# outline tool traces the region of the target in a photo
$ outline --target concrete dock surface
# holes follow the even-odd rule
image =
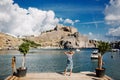
[[[55,72],[57,73],[26,73],[28,74],[24,77],[20,77],[10,76],[5,79],[6,80],[113,80],[111,78],[105,75],[104,77],[100,78],[96,77],[95,73],[93,72],[86,71],[84,72],[76,73],[72,73],[72,74],[70,77],[68,72],[67,75],[65,75],[64,77],[63,72],[59,73]]]

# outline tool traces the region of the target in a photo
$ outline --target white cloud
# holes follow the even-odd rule
[[[52,10],[46,11],[40,10],[36,8],[28,7],[30,8],[26,9],[19,7],[19,5],[17,4],[13,4],[13,0],[1,0],[0,3],[0,32],[3,32],[12,34],[17,36],[18,35],[37,35],[42,31],[44,31],[52,29],[56,26],[57,23],[58,25],[59,19],[55,18],[55,14]]]
[[[96,40],[101,41],[99,40],[108,41],[108,39],[105,35],[99,34],[95,34],[91,32],[88,33],[88,38],[91,40]]]
[[[59,21],[63,22],[64,21],[63,18],[59,18]]]
[[[105,18],[105,19],[110,21],[115,20],[113,21],[117,20],[120,20],[120,15],[116,15],[118,16],[112,14],[108,14]]]
[[[64,22],[66,24],[68,24],[75,25],[73,24],[79,22],[79,20],[76,20],[74,21],[70,19],[65,19]]]
[[[73,21],[69,19],[65,19],[64,22],[64,23],[68,23],[72,25],[74,24],[74,21]]]
[[[90,36],[94,34],[91,32],[89,32],[88,35],[90,35]]]
[[[76,20],[74,21],[75,23],[80,22],[80,20]]]
[[[91,21],[93,22],[89,22],[79,23],[82,24],[95,24],[104,23],[104,21]]]
[[[110,28],[108,34],[112,36],[120,36],[120,27],[116,27],[118,28]]]
[[[106,6],[105,13],[105,19],[107,23],[107,24],[112,25],[112,28],[110,28],[108,34],[114,36],[120,36],[120,0],[110,0],[110,1],[109,5]]]

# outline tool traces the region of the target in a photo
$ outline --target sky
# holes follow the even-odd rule
[[[58,24],[62,24],[66,26],[72,26],[76,28],[77,28],[80,33],[89,37],[89,39],[102,40],[119,40],[120,38],[120,0],[1,0],[0,3],[0,32],[3,32],[18,36],[19,35],[36,35],[40,34],[40,32],[52,29]]]

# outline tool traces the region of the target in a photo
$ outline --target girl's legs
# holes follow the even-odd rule
[[[72,69],[70,69],[70,73],[69,75],[70,77],[72,73]]]
[[[71,62],[70,67],[70,72],[69,76],[71,76],[73,67],[73,62]]]
[[[70,69],[70,73],[69,75],[70,77],[72,73],[72,69]],[[67,67],[64,72],[64,75],[66,75],[67,69]]]
[[[64,72],[64,75],[66,75],[67,69],[67,67]]]
[[[16,65],[14,65],[14,72],[17,73]]]

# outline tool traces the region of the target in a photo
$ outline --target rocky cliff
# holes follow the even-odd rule
[[[42,45],[40,46],[45,46],[43,47],[50,46],[54,47],[69,48],[75,48],[88,47],[88,44],[89,42],[87,37],[80,34],[75,27],[70,27],[58,25],[52,30],[46,31],[47,32],[42,32],[41,35],[40,35],[36,37],[31,37],[33,36],[26,37],[26,39],[34,41],[40,44]]]
[[[18,47],[23,41],[22,40],[12,36],[4,33],[0,33],[0,49],[14,49],[18,48]]]
[[[95,41],[89,41],[87,36],[85,36],[79,33],[75,27],[71,27],[59,25],[58,25],[52,30],[48,30],[50,31],[43,32],[38,36],[26,36],[25,39],[32,41],[41,45],[41,47],[51,47],[66,48],[75,48],[90,47],[95,47],[96,44]],[[10,35],[2,33],[0,33],[0,49],[14,49],[18,48],[18,47],[22,42],[23,44],[23,39],[22,41],[23,37],[22,39],[14,37]]]

